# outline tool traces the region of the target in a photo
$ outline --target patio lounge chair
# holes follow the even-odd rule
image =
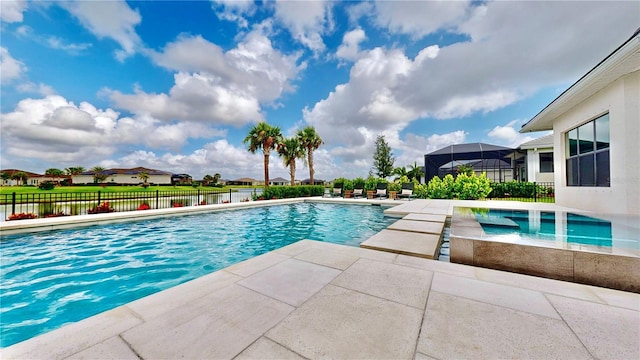
[[[412,182],[408,183],[403,183],[401,192],[396,196],[400,199],[401,199],[405,198],[409,200],[411,200],[412,195],[413,197],[414,183]]]
[[[332,190],[331,196],[334,197],[342,197],[342,187],[340,186],[338,187],[334,187]]]
[[[378,183],[376,193],[374,194],[374,198],[380,198],[380,199],[389,197],[388,196],[387,193],[387,183]]]
[[[354,196],[354,198],[360,198],[364,197],[364,188],[354,188],[353,194]]]

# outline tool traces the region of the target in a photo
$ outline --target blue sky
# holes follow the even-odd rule
[[[375,137],[384,134],[393,149],[397,166],[422,163],[424,154],[455,143],[484,142],[511,147],[545,134],[518,134],[519,127],[634,33],[640,22],[640,3],[636,1],[373,1],[362,2],[298,1],[138,1],[92,1],[36,2],[1,0],[1,141],[0,167],[42,172],[51,167],[147,167],[191,175],[195,178],[219,172],[223,178],[262,177],[262,156],[248,153],[242,141],[251,126],[261,120],[280,127],[285,135],[293,135],[298,128],[312,124],[326,143],[315,153],[316,179],[366,176],[371,168]],[[289,177],[279,158],[271,155],[271,177]],[[302,161],[298,163],[297,179],[309,177]]]

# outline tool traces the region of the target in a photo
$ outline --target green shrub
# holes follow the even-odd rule
[[[254,201],[260,198],[267,200],[274,199],[295,198],[299,197],[314,196],[322,196],[324,193],[324,186],[320,185],[302,185],[300,186],[272,186],[266,189],[260,194],[253,194],[252,198]]]
[[[364,179],[360,177],[359,177],[353,180],[354,189],[355,188],[364,189],[366,183]]]
[[[39,184],[38,187],[41,190],[53,190],[55,186],[54,182],[50,181],[44,181]]]
[[[438,178],[440,177],[435,176],[427,183],[426,188],[426,197],[434,199],[452,199],[454,196],[454,184],[455,180],[451,174],[447,174],[443,179]]]
[[[377,189],[378,179],[372,176],[369,176],[365,182],[365,191],[374,191]]]
[[[487,197],[492,190],[490,182],[486,177],[485,173],[479,176],[473,173],[470,176],[464,173],[460,173],[455,180],[454,187],[454,193],[457,198],[463,200],[468,200],[483,199]]]

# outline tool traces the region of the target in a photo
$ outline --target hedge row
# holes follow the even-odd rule
[[[253,194],[252,196],[253,200],[276,199],[292,198],[314,196],[322,196],[324,193],[324,186],[320,185],[302,185],[298,186],[272,186],[266,189],[260,194]]]

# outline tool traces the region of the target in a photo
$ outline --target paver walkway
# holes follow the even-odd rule
[[[612,290],[353,247],[304,240],[51,332],[1,350],[2,359],[158,359],[163,358],[210,359],[269,359],[331,358],[336,359],[478,359],[487,358],[640,359],[640,295]]]

